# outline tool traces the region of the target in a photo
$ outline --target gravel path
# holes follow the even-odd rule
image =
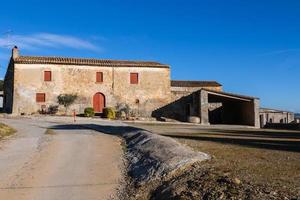
[[[21,200],[25,199],[36,200],[59,200],[64,199],[73,200],[86,199],[90,200],[99,199],[108,199],[115,196],[118,188],[122,179],[122,152],[121,141],[118,137],[101,133],[83,128],[75,124],[71,124],[67,121],[63,124],[61,119],[56,120],[42,119],[6,119],[2,118],[0,121],[9,125],[18,130],[16,135],[0,142],[0,199]],[[49,127],[54,128],[52,134],[44,134]]]

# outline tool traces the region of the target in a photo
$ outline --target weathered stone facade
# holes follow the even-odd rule
[[[12,107],[7,103],[6,110],[16,114],[31,114],[36,112],[43,107],[53,105],[57,105],[57,96],[61,94],[77,94],[78,98],[75,103],[69,110],[75,109],[77,113],[82,113],[85,107],[93,107],[93,97],[95,93],[100,92],[105,96],[105,107],[113,107],[120,103],[126,103],[133,109],[138,111],[140,116],[150,116],[153,110],[170,102],[170,71],[168,66],[158,64],[153,66],[147,66],[147,63],[135,63],[131,66],[122,66],[117,64],[113,66],[108,65],[104,66],[77,64],[68,64],[56,63],[58,64],[41,63],[34,58],[30,60],[22,57],[18,57],[13,60],[13,74],[7,74],[7,80],[13,80],[11,83],[7,81],[7,88],[13,88],[12,93],[7,91],[7,96],[13,95]],[[130,72],[138,73],[139,80],[138,84],[130,84]],[[36,93],[45,93],[45,102],[36,102]],[[96,83],[96,72],[103,72],[103,82]],[[51,71],[51,81],[44,81],[44,71]]]

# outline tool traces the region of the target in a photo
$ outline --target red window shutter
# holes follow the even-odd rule
[[[52,79],[51,75],[51,71],[44,71],[44,81],[51,81],[51,77]]]
[[[96,72],[96,82],[103,82],[103,73],[101,72]]]
[[[138,73],[130,73],[130,83],[133,84],[138,84],[138,80],[139,82],[138,77]]]
[[[45,102],[45,93],[36,93],[36,102]]]

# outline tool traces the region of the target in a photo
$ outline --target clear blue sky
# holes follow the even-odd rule
[[[2,0],[1,4],[0,19],[0,77],[4,76],[10,52],[10,47],[15,44],[19,46],[22,55],[47,55],[117,59],[154,60],[171,65],[171,73],[172,79],[195,80],[216,80],[222,84],[225,91],[260,97],[262,106],[283,109],[300,112],[300,0],[294,0],[178,0],[118,0],[95,1],[83,0],[62,1],[55,0],[47,1],[29,0],[15,1]]]

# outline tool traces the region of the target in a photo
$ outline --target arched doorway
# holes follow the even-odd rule
[[[103,94],[99,92],[97,93],[93,96],[93,105],[94,111],[98,113],[102,113],[103,111],[104,106],[105,108],[105,98],[104,94]]]

